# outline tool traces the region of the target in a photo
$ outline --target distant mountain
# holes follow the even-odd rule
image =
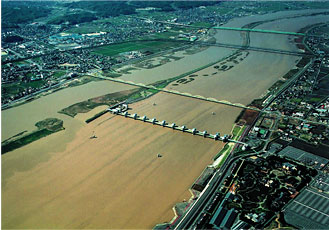
[[[54,2],[46,1],[14,1],[8,0],[2,1],[1,18],[2,28],[13,27],[19,23],[26,23],[31,22],[37,18],[44,17],[48,16],[51,11],[50,7],[54,4]]]
[[[2,1],[2,28],[14,27],[21,23],[29,23],[36,19],[49,16],[54,6],[60,6],[69,9],[69,13],[65,15],[60,15],[52,19],[49,23],[60,24],[66,22],[70,24],[76,24],[84,22],[88,22],[100,17],[105,17],[135,14],[137,9],[140,8],[153,7],[160,11],[170,11],[190,9],[195,7],[213,5],[217,4],[221,1],[44,1],[28,0],[24,1],[8,0]],[[74,12],[75,9],[80,9],[80,12]]]

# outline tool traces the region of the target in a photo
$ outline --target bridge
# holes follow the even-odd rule
[[[129,118],[151,124],[160,126],[187,133],[197,136],[199,136],[212,139],[216,141],[229,142],[240,144],[247,146],[247,144],[243,142],[231,139],[230,139],[228,135],[220,136],[220,133],[212,134],[208,133],[205,129],[205,131],[200,131],[195,128],[190,129],[185,126],[186,125],[179,126],[174,123],[170,124],[165,121],[166,120],[160,121],[155,118],[151,119],[145,116],[140,116],[135,113],[134,114],[130,114],[126,111],[121,111],[123,110],[119,107],[114,108],[113,106],[107,109],[107,111],[113,114],[122,116],[126,118]]]
[[[142,83],[136,83],[129,81],[124,80],[117,78],[107,77],[103,76],[100,74],[94,73],[96,74],[90,75],[90,76],[119,83],[121,83],[138,87],[146,88],[147,89],[151,89],[163,92],[172,94],[186,97],[215,103],[234,107],[242,109],[246,109],[255,111],[270,114],[274,112],[269,110],[263,109],[259,109],[255,107],[251,107],[244,105],[240,103],[234,103],[224,100],[218,100],[214,98],[208,98],[201,95],[193,95],[189,93],[176,91],[177,90],[171,90],[164,88],[158,88],[152,85],[146,85]],[[322,122],[314,121],[291,116],[282,114],[279,116],[297,120],[310,123],[311,124],[323,125],[329,127],[329,124],[326,124]],[[298,77],[304,69],[303,69],[297,73]],[[277,95],[279,94],[274,94]]]
[[[252,46],[246,45],[240,45],[221,43],[212,43],[206,42],[196,41],[192,43],[194,43],[202,45],[211,46],[216,46],[225,48],[238,49],[254,51],[259,52],[263,52],[279,54],[285,55],[298,56],[311,56],[309,57],[315,56],[314,54],[307,52],[302,52],[285,50],[269,48],[259,47]]]
[[[142,83],[136,83],[129,81],[124,80],[117,78],[107,77],[100,75],[102,74],[100,74],[94,73],[89,75],[91,76],[105,80],[107,80],[115,82],[144,88],[149,89],[151,89],[168,93],[187,97],[201,100],[206,101],[217,103],[239,108],[243,109],[247,109],[256,111],[260,112],[263,111],[259,109],[254,107],[249,107],[244,105],[240,103],[232,103],[228,101],[224,100],[218,100],[214,98],[209,98],[199,95],[194,95],[187,93],[177,91],[164,88],[157,88],[156,86],[150,85],[146,85]]]
[[[139,19],[141,20],[152,21],[164,24],[181,27],[186,27],[198,29],[209,29],[224,30],[237,31],[246,32],[265,33],[273,34],[298,36],[307,37],[305,36],[319,37],[316,35],[311,35],[304,33],[286,31],[268,30],[262,29],[246,28],[234,27],[214,26],[200,26],[190,25],[179,23],[164,21],[160,20],[156,20],[144,17],[136,17],[130,16],[133,18]]]
[[[303,56],[312,57],[317,56],[314,54],[309,52],[295,51],[284,50],[280,49],[268,48],[263,47],[249,46],[249,44],[245,45],[232,44],[215,42],[216,43],[201,41],[190,41],[173,39],[160,38],[156,39],[146,39],[142,41],[149,41],[170,42],[174,42],[186,44],[191,45],[215,46],[231,49],[244,50],[246,50],[258,52],[262,52],[278,54],[284,55],[299,56]]]

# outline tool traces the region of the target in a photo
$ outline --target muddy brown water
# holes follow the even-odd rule
[[[86,115],[80,115],[74,119],[57,113],[60,109],[85,99],[130,88],[126,86],[110,82],[97,82],[60,91],[21,106],[2,112],[2,138],[9,137],[25,130],[32,130],[37,121],[50,117],[57,117],[64,120],[65,130],[54,134],[2,156],[2,228],[59,228],[63,229],[100,228],[151,228],[157,223],[168,221],[173,217],[172,208],[174,204],[190,197],[188,189],[207,164],[212,163],[212,158],[222,147],[221,143],[134,120],[108,114],[87,125],[83,122],[86,117],[98,112],[100,107]],[[177,86],[177,90],[239,102],[247,103],[260,95],[277,79],[294,66],[296,58],[292,56],[281,56],[274,54],[257,54],[248,57],[228,71],[212,75],[213,67],[200,71],[194,81]],[[201,131],[228,133],[240,110],[234,108],[163,93],[159,93],[149,99],[133,104],[131,112],[133,112],[191,128],[195,127]],[[162,79],[194,67],[201,56],[195,56],[195,61],[189,61],[180,69],[182,59],[165,64],[159,75],[154,75],[143,78],[137,71],[123,77],[145,83],[154,81],[154,76]],[[234,20],[228,24],[240,26],[256,20],[255,16]],[[218,32],[219,38],[239,41],[240,37],[226,32]],[[261,19],[280,17],[292,14],[290,12],[259,16]],[[289,30],[303,28],[304,24],[291,24],[286,20]],[[295,49],[294,45],[287,42],[287,38],[280,37],[288,48]],[[210,48],[202,52],[210,51],[218,54],[217,49]],[[277,37],[272,36],[273,43],[280,42]],[[89,139],[94,131],[97,138]],[[253,34],[252,42],[258,39]],[[170,67],[178,72],[168,71]],[[162,158],[157,157],[158,152],[162,154]],[[268,30],[274,26],[269,24]],[[260,39],[259,43],[265,42]]]

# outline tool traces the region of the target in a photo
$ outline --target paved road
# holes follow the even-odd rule
[[[1,106],[1,110],[3,110],[9,108],[17,103],[23,102],[33,98],[34,97],[42,93],[50,90],[56,88],[60,87],[62,84],[66,83],[71,80],[66,80],[62,82],[61,82],[44,89],[42,89],[33,93],[20,98],[6,104],[2,104]]]
[[[208,202],[212,200],[213,196],[215,195],[215,191],[219,188],[223,180],[227,176],[232,165],[237,161],[242,158],[251,156],[256,154],[254,153],[249,153],[249,154],[232,157],[230,154],[229,156],[221,168],[217,170],[203,191],[199,196],[199,197],[188,210],[181,218],[178,222],[174,229],[176,230],[181,229],[190,229],[195,223],[205,207],[207,207]]]
[[[299,71],[290,79],[285,82],[277,92],[276,92],[272,95],[270,97],[266,102],[266,103],[263,108],[263,112],[266,108],[268,108],[271,103],[293,84],[308,68],[310,65],[314,63],[314,59],[313,58],[310,62]]]

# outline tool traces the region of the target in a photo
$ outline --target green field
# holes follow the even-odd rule
[[[177,37],[180,33],[176,31],[177,32],[173,31],[167,31],[169,32],[155,33],[153,34],[146,37],[146,38],[151,39],[171,39],[171,37],[175,37],[177,40]],[[182,29],[184,29],[183,27]]]
[[[195,22],[197,23],[192,23],[191,26],[202,27],[209,28],[207,27],[212,27],[213,25],[211,23],[205,22]]]
[[[64,74],[65,76],[66,71],[58,71],[54,73],[53,76],[54,78],[58,78],[63,76]]]
[[[114,56],[124,52],[135,51],[145,51],[147,50],[152,52],[156,52],[161,50],[170,48],[178,46],[176,42],[164,41],[138,41],[136,42],[128,42],[100,47],[93,50],[93,53],[98,54],[100,54],[108,56]]]

